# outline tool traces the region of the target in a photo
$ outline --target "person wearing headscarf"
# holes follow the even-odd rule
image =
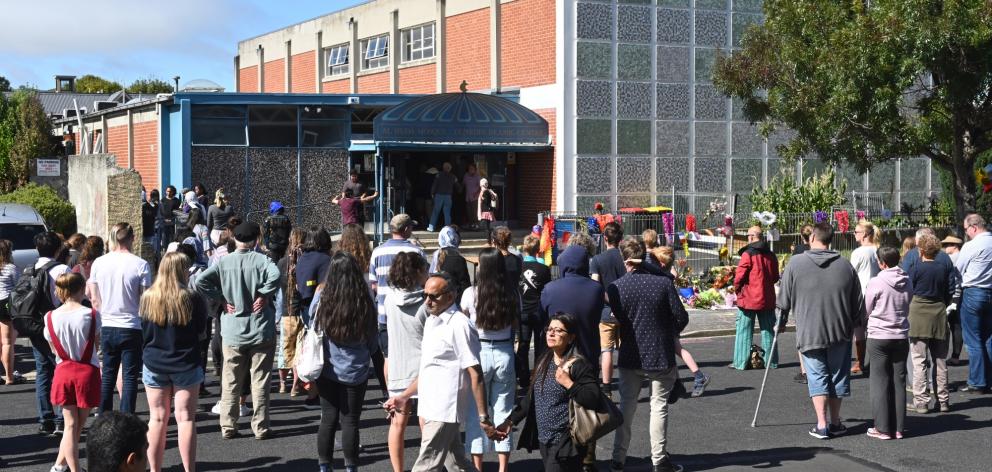
[[[494,213],[498,203],[498,198],[496,194],[491,188],[487,179],[483,178],[479,181],[481,190],[478,199],[478,219],[484,230],[488,234],[491,224],[495,219]]]
[[[196,247],[198,256],[198,263],[204,265],[207,258],[212,254],[213,246],[210,239],[209,234],[210,233],[206,224],[206,212],[193,191],[189,191],[184,194],[185,203],[189,208],[188,213],[189,217],[186,224],[187,228],[192,234],[193,241],[188,241]],[[181,239],[179,237],[182,233],[177,231],[177,239],[186,243],[187,236]]]
[[[458,229],[454,226],[445,226],[439,233],[438,240],[439,250],[435,252],[430,268],[430,273],[441,272],[448,273],[455,285],[455,292],[459,301],[463,291],[471,285],[465,258],[460,253],[458,249],[461,241]]]

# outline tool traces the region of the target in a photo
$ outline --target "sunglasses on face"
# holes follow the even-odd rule
[[[441,298],[448,293],[450,292],[446,290],[446,291],[441,292],[434,294],[425,293],[425,295],[428,300],[432,302],[437,302]]]

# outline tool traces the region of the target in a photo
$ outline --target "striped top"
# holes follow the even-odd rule
[[[390,239],[379,246],[371,253],[369,272],[369,283],[377,283],[376,295],[378,318],[378,323],[382,325],[386,324],[386,315],[384,303],[385,298],[391,291],[388,280],[390,266],[397,255],[404,252],[415,252],[424,257],[423,250],[418,246],[405,239]]]
[[[16,284],[20,274],[19,274],[16,265],[9,263],[0,268],[0,299],[8,299]]]

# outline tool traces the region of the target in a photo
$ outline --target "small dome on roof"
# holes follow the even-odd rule
[[[180,91],[183,92],[222,92],[226,89],[215,82],[205,79],[194,79],[184,84]]]

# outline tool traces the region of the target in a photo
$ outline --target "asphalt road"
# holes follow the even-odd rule
[[[845,437],[818,441],[807,434],[814,417],[805,386],[791,381],[798,368],[794,349],[782,349],[782,368],[771,371],[757,428],[749,427],[763,374],[759,371],[738,372],[725,367],[731,360],[732,337],[685,339],[684,343],[714,380],[701,398],[681,400],[670,409],[669,446],[674,461],[689,471],[737,471],[757,469],[824,471],[989,471],[992,456],[992,395],[972,396],[953,392],[951,413],[908,416],[905,440],[879,441],[864,436],[871,418],[867,379],[856,376],[852,382],[853,396],[844,403],[843,416],[851,432]],[[204,412],[199,417],[198,469],[202,471],[268,470],[273,471],[316,471],[316,433],[320,412],[305,410],[298,399],[274,393],[272,424],[277,437],[267,441],[255,441],[250,434],[234,440],[221,440],[216,418]],[[33,383],[16,386],[0,386],[0,469],[11,472],[48,470],[56,455],[57,440],[36,435]],[[385,416],[377,409],[378,389],[370,387],[361,424],[362,470],[385,471],[389,470]],[[634,433],[627,470],[650,471],[648,436],[648,406],[645,388],[633,427]],[[540,471],[538,455],[516,450],[511,457],[511,470]],[[172,426],[165,457],[166,471],[182,471]],[[420,440],[416,427],[408,429],[406,456],[408,470],[414,460]],[[608,471],[612,434],[598,444],[599,470]],[[22,373],[31,369],[30,351],[19,347],[18,360]],[[966,367],[951,367],[951,382],[962,382],[966,376]],[[205,411],[218,399],[214,396],[201,400],[201,409]],[[794,346],[794,336],[789,332],[782,337],[782,346]],[[217,392],[217,378],[209,377],[209,389]],[[495,457],[488,457],[487,470],[496,470]],[[146,411],[143,394],[139,398],[139,412]],[[248,432],[248,419],[243,419],[241,432]],[[341,456],[336,456],[335,467],[342,468]],[[688,370],[682,372],[690,388]]]

